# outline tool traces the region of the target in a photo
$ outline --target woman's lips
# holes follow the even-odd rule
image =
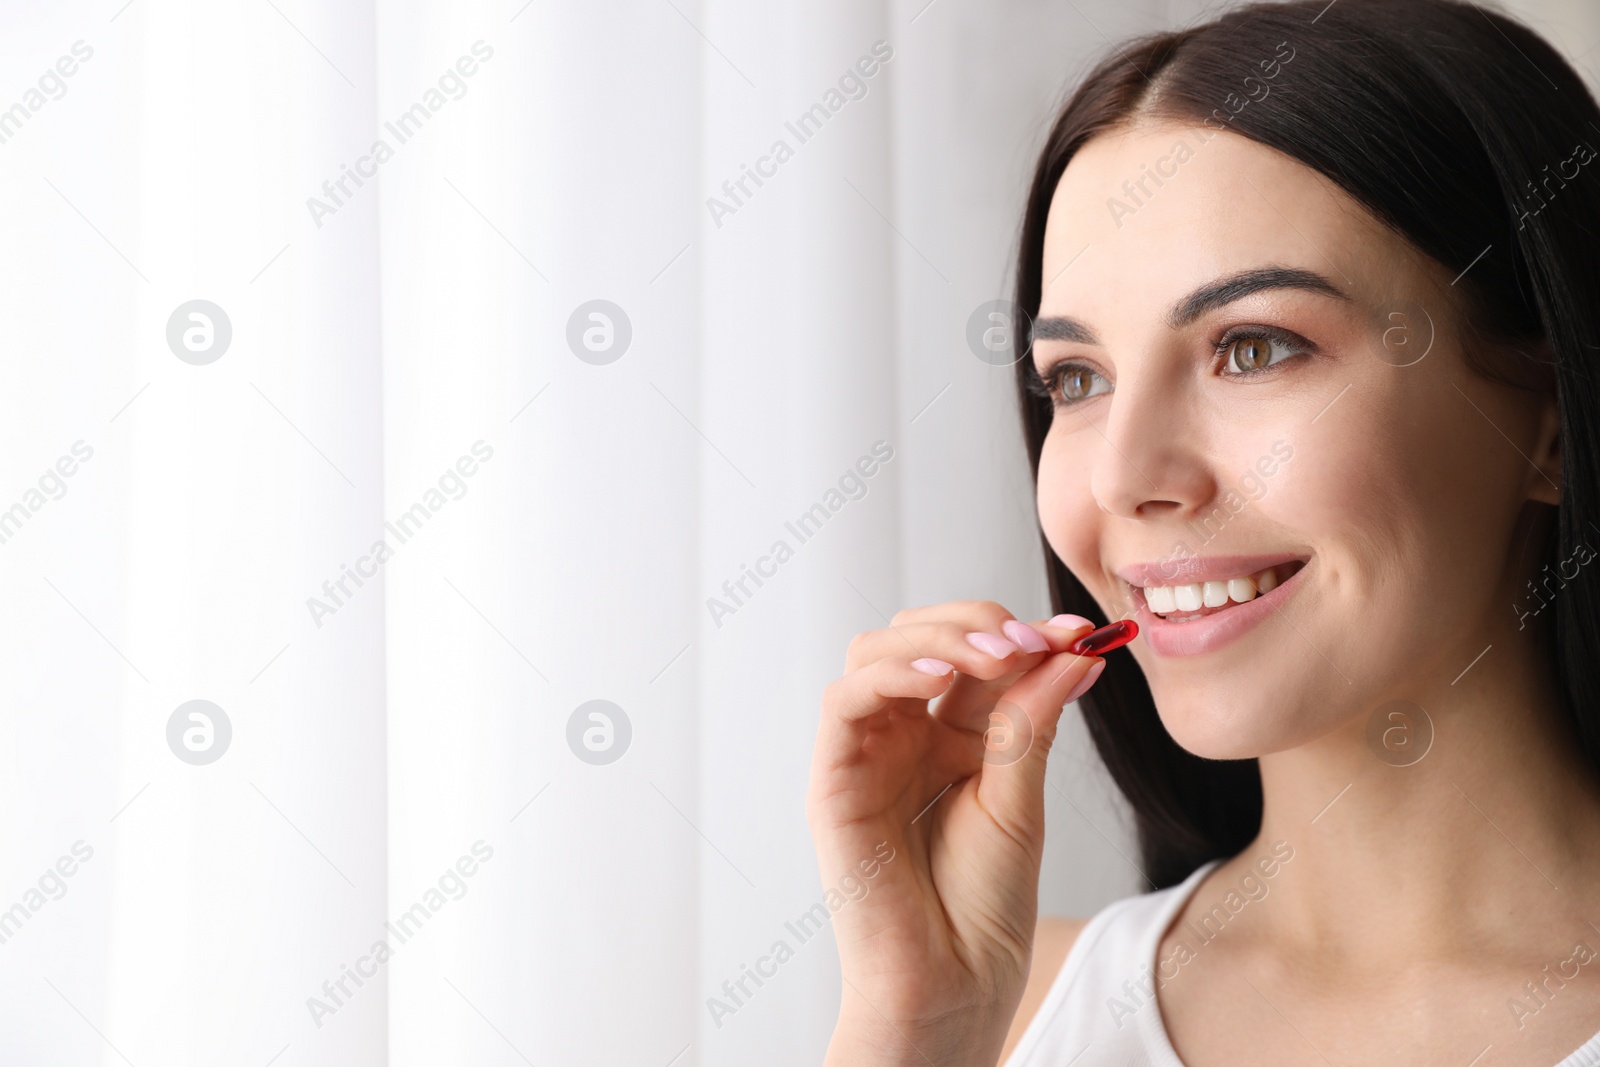
[[[1152,613],[1140,588],[1132,590],[1136,608],[1134,617],[1152,650],[1162,656],[1197,655],[1213,651],[1234,640],[1277,611],[1303,584],[1302,577],[1311,566],[1309,560],[1273,589],[1250,600],[1189,621],[1173,622]]]

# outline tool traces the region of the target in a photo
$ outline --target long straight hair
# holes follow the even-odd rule
[[[1327,177],[1458,279],[1468,359],[1475,370],[1513,385],[1531,380],[1527,372],[1491,372],[1484,350],[1546,342],[1554,360],[1530,372],[1558,395],[1564,485],[1542,562],[1565,559],[1599,519],[1595,495],[1600,448],[1592,415],[1600,409],[1591,355],[1600,345],[1600,168],[1586,168],[1600,142],[1600,110],[1576,71],[1538,34],[1503,14],[1456,0],[1302,0],[1241,6],[1199,27],[1141,37],[1106,55],[1063,106],[1039,155],[1021,226],[1015,298],[1023,324],[1040,311],[1045,224],[1053,193],[1071,157],[1093,135],[1144,117],[1228,130],[1286,154]],[[1138,663],[1126,655],[1112,655],[1100,681],[1080,702],[1093,743],[1134,813],[1145,875],[1157,889],[1179,883],[1202,863],[1238,853],[1260,832],[1262,797],[1258,760],[1206,760],[1182,749],[1164,728]],[[1566,713],[1591,768],[1600,776],[1600,600],[1591,583],[1573,583],[1556,600],[1552,640]],[[1029,338],[1015,369],[1023,428],[1035,486],[1041,450],[1053,416],[1050,403],[1028,389],[1037,379]],[[1043,541],[1053,607],[1106,623],[1098,603]]]

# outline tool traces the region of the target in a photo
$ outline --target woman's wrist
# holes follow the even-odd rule
[[[998,1018],[996,1014],[970,1011],[935,1022],[914,1023],[892,1021],[871,1011],[841,1010],[824,1062],[825,1067],[923,1067],[931,1062],[941,1067],[996,1067],[1011,1018]]]

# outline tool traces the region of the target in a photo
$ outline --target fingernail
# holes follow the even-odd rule
[[[923,673],[936,676],[942,676],[948,674],[954,669],[953,664],[934,658],[921,658],[911,662],[911,667]]]
[[[1024,651],[1030,653],[1048,650],[1049,646],[1047,641],[1035,630],[1030,626],[1017,620],[1008,620],[1002,626],[1003,633]]]
[[[1100,659],[1092,666],[1068,694],[1063,703],[1070,703],[1076,700],[1090,689],[1104,670],[1107,661]]]
[[[1005,658],[1018,650],[1016,645],[1004,639],[988,633],[980,632],[975,632],[966,634],[966,640],[975,648],[997,658]]]
[[[1130,619],[1122,619],[1111,623],[1079,638],[1068,647],[1067,651],[1079,655],[1100,655],[1125,645],[1136,637],[1139,632],[1138,624]]]
[[[1075,614],[1060,614],[1049,620],[1050,626],[1066,629],[1075,629],[1087,626],[1093,629],[1093,624],[1091,620]]]

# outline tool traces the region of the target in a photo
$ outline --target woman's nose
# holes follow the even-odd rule
[[[1145,521],[1168,519],[1181,521],[1198,513],[1215,497],[1219,485],[1207,453],[1207,442],[1197,431],[1190,397],[1169,383],[1129,381],[1125,378],[1111,395],[1107,411],[1097,427],[1099,431],[1091,478],[1091,492],[1102,510],[1118,517]]]

